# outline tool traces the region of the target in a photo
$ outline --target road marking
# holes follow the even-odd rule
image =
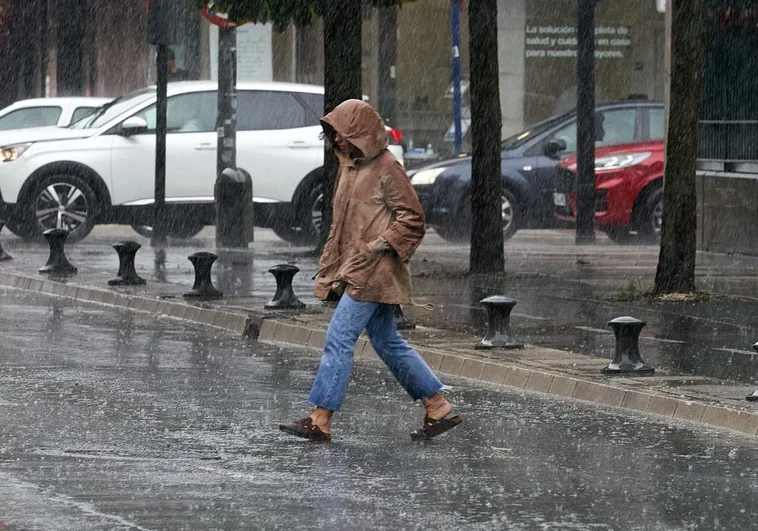
[[[656,341],[665,343],[678,344],[687,344],[687,342],[685,341],[671,339],[667,339],[648,336],[641,336],[640,339],[647,340]],[[585,331],[594,332],[600,334],[608,335],[612,335],[612,332],[608,330],[590,327],[581,326],[577,326],[573,328]]]
[[[753,356],[757,353],[750,351],[737,349],[725,348],[713,348],[713,350],[726,352],[729,353],[734,353],[745,354]]]
[[[591,327],[580,326],[576,326],[575,329],[603,334],[608,335],[612,335],[612,332],[608,330],[604,329],[600,329]]]
[[[549,318],[536,316],[515,312],[511,315],[515,316],[528,319],[543,321],[550,320]]]
[[[116,515],[102,512],[97,510],[93,504],[76,500],[66,495],[57,493],[48,488],[44,488],[39,485],[20,480],[13,476],[6,474],[0,474],[2,478],[5,487],[9,487],[17,491],[32,491],[43,497],[49,507],[50,502],[75,509],[87,516],[92,516],[101,518],[132,530],[143,531],[152,531],[151,529],[141,526],[136,523]]]
[[[644,336],[640,338],[642,339],[656,341],[665,343],[678,344],[687,344],[687,342],[685,341],[669,339],[659,338],[647,336]]]

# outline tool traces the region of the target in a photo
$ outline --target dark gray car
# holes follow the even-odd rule
[[[519,228],[549,228],[555,226],[553,198],[556,165],[564,157],[576,151],[576,115],[573,111],[539,123],[516,135],[510,137],[502,142],[501,163],[503,188],[502,195],[502,213],[505,240],[512,237]],[[428,225],[434,227],[439,235],[450,241],[469,239],[471,227],[470,197],[471,175],[471,157],[467,155],[426,166],[409,172],[415,189],[423,205]],[[598,106],[596,110],[597,147],[662,139],[664,135],[664,103],[642,100],[627,100]]]

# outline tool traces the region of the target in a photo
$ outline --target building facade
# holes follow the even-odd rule
[[[8,101],[38,95],[83,95],[116,96],[155,82],[155,50],[147,44],[147,13],[145,0],[28,0],[22,3],[0,0],[0,22],[8,35],[0,34],[0,47],[5,68],[3,97]],[[443,138],[452,121],[452,100],[446,95],[452,79],[451,0],[415,0],[396,10],[363,9],[363,91],[406,136],[406,143],[441,151],[452,148]],[[529,124],[573,108],[576,98],[576,0],[498,0],[500,94],[504,136],[516,133]],[[599,102],[638,96],[663,100],[664,15],[656,9],[656,0],[620,0],[597,3],[597,94]],[[321,20],[315,20],[310,26],[277,33],[266,27],[242,26],[238,39],[239,78],[322,84],[324,59]],[[214,79],[216,35],[213,28],[188,1],[177,21],[176,43],[171,47],[187,79]],[[468,27],[465,5],[461,13],[461,61],[464,80],[468,77]],[[464,107],[468,95],[464,82]]]

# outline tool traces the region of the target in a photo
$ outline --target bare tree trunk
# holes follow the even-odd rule
[[[470,271],[474,273],[498,273],[504,271],[504,252],[501,204],[502,198],[501,153],[501,131],[502,123],[500,106],[497,33],[497,0],[469,0],[470,49],[472,166],[471,205],[472,222],[471,228]]]
[[[362,99],[361,66],[362,48],[361,35],[362,21],[361,2],[354,0],[327,0],[323,2],[324,25],[324,45],[325,61],[324,65],[325,113],[331,112],[334,108],[347,99]],[[323,220],[320,247],[325,243],[331,223],[332,215],[332,202],[338,168],[338,162],[332,150],[326,150],[324,161],[323,196]]]
[[[666,162],[664,182],[664,204],[660,254],[655,283],[655,294],[695,292],[697,210],[696,176],[698,145],[698,123],[705,62],[706,42],[706,22],[708,15],[708,0],[672,0],[670,108],[666,149]]]

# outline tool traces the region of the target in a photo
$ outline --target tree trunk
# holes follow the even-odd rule
[[[361,2],[354,0],[323,0],[324,28],[324,60],[325,114],[331,112],[334,108],[347,99],[362,99],[361,76],[361,61],[362,53],[361,30],[362,19]],[[324,160],[323,197],[323,219],[320,247],[325,243],[331,223],[332,215],[332,203],[338,167],[337,159],[331,150],[326,150]]]
[[[500,106],[497,31],[497,0],[469,0],[470,47],[472,172],[471,197],[471,231],[470,272],[475,273],[501,273],[504,269],[504,252],[501,204],[502,198],[501,154],[501,131],[502,123]]]
[[[660,254],[655,283],[655,294],[695,292],[696,239],[697,217],[696,172],[698,148],[698,124],[704,69],[706,45],[706,24],[708,9],[708,0],[672,0],[670,109],[666,149],[666,162],[664,182],[664,204]]]
[[[594,52],[596,0],[579,0],[577,32],[578,45],[577,68],[577,170],[576,179],[577,201],[576,234],[575,241],[578,246],[595,243],[595,165],[596,120],[595,115],[595,61]]]

